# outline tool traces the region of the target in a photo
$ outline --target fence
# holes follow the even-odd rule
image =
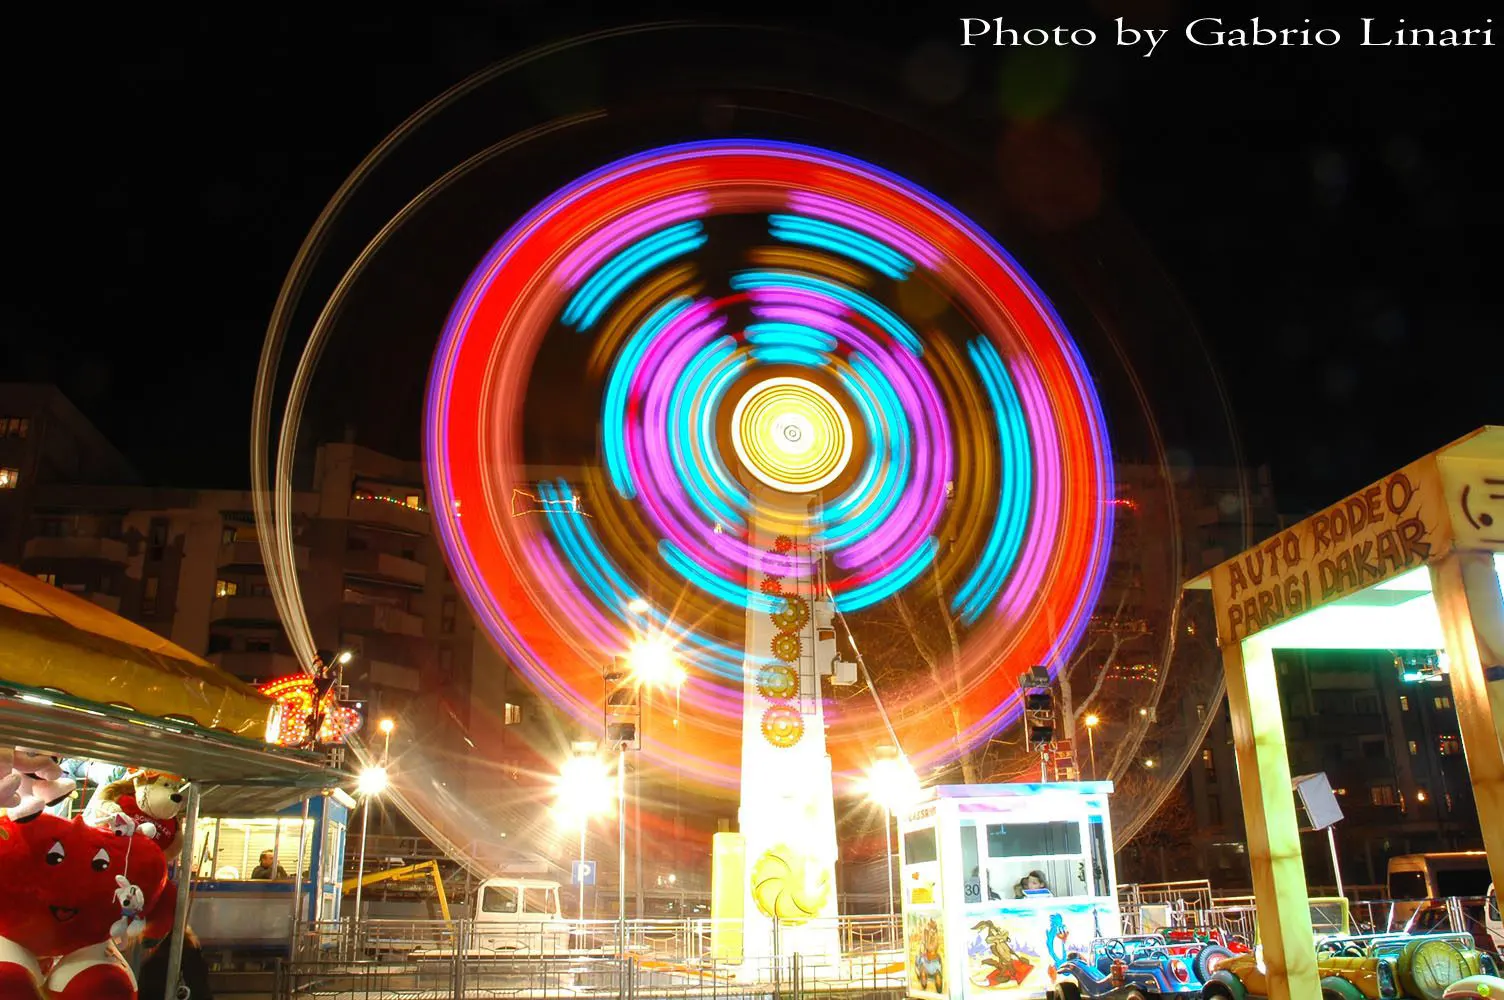
[[[278,966],[275,996],[280,1000],[299,1000],[313,996],[357,1000],[398,997],[411,998],[602,996],[700,997],[837,995],[900,996],[904,971],[897,920],[882,916],[845,916],[829,922],[842,952],[836,959],[782,953],[776,931],[771,956],[747,956],[736,966],[717,961],[711,953],[711,920],[548,921],[534,924],[463,920],[344,920],[299,924],[291,960]],[[820,920],[804,926],[819,931]]]

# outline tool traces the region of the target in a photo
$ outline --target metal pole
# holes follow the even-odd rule
[[[583,948],[583,942],[585,911],[585,882],[583,876],[583,866],[586,856],[586,843],[588,823],[586,816],[582,811],[580,821],[579,854],[581,867],[578,873],[579,877],[578,893],[579,893],[578,907],[580,926],[581,944]]]
[[[1095,761],[1094,742],[1094,727],[1088,726],[1088,737],[1092,770],[1092,781],[1097,780],[1097,766]]]
[[[176,1000],[181,977],[181,967],[184,937],[188,922],[192,877],[192,865],[180,855],[178,863],[178,894],[176,900],[174,921],[170,936],[169,959],[166,973],[163,1000]],[[186,786],[187,801],[182,829],[182,842],[191,853],[193,847],[200,800],[198,784],[192,783]]]
[[[888,934],[892,936],[895,920],[894,879],[891,828],[894,817],[890,810],[885,808],[884,815],[885,849],[885,874],[887,883],[888,921]]]
[[[1337,847],[1334,834],[1335,824],[1326,828],[1332,860],[1337,892],[1339,896],[1345,895]]]
[[[292,921],[294,937],[296,935],[297,927],[306,914],[302,904],[303,876],[303,858],[307,843],[307,826],[310,810],[310,798],[306,795],[302,801],[301,817],[298,842],[298,851],[295,865]]]
[[[618,948],[620,971],[619,996],[625,997],[626,983],[626,929],[625,916],[626,894],[626,794],[625,772],[626,750],[624,742],[618,749],[617,793],[618,797]]]
[[[361,919],[361,907],[367,836],[369,812],[372,795],[368,793],[362,804],[362,834],[359,854],[356,893],[354,908],[354,917],[357,922]]]

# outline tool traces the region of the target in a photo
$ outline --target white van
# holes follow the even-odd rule
[[[1387,878],[1388,897],[1394,901],[1392,927],[1405,927],[1413,914],[1422,909],[1426,900],[1443,900],[1449,897],[1482,898],[1491,879],[1487,855],[1482,851],[1459,851],[1395,856],[1388,861]]]
[[[531,954],[553,954],[567,951],[570,947],[571,926],[562,916],[559,883],[545,880],[507,877],[487,879],[479,888],[474,903],[472,948],[485,951],[507,951]]]

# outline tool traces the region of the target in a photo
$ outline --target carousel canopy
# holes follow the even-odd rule
[[[0,746],[21,746],[68,757],[86,758],[162,770],[212,786],[320,787],[337,778],[320,755],[270,746],[264,740],[273,703],[257,690],[175,644],[85,600],[51,586],[12,567],[0,566]]]

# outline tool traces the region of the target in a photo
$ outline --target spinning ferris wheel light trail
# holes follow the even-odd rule
[[[962,734],[923,710],[923,692],[888,701],[897,738],[917,767],[931,766],[1018,716],[1020,698],[997,663],[1059,665],[1079,637],[1100,585],[1109,542],[1110,455],[1102,413],[1080,354],[1045,298],[1004,250],[954,209],[895,175],[834,153],[781,142],[729,141],[666,147],[616,162],[555,193],[514,226],[477,267],[452,310],[432,365],[425,423],[429,494],[455,579],[494,642],[538,687],[588,728],[600,725],[600,666],[646,636],[671,632],[685,664],[683,765],[702,782],[741,788],[750,907],[788,919],[820,915],[835,905],[827,887],[835,855],[832,778],[859,772],[865,747],[888,742],[889,723],[846,704],[829,716],[821,682],[834,668],[833,613],[857,614],[909,590],[943,600],[967,634],[957,671]],[[559,337],[589,341],[589,390],[598,401],[602,469],[579,482],[527,483],[521,412],[538,352]],[[944,307],[940,315],[910,316],[900,288],[922,283]],[[695,628],[673,623],[644,594],[684,593]],[[650,721],[643,733],[646,754],[664,756]],[[511,509],[516,494],[537,498],[522,518]],[[799,892],[777,888],[801,871]]]

